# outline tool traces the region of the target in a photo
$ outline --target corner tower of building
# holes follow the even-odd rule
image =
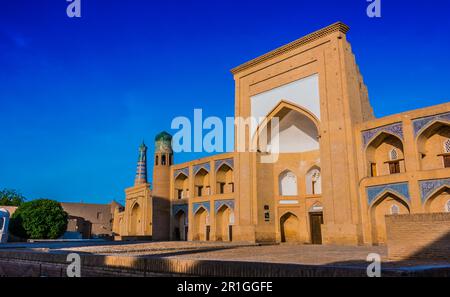
[[[153,197],[153,239],[158,240],[169,240],[170,220],[170,167],[173,163],[172,136],[165,131],[158,134],[155,138],[155,149],[153,175],[153,191],[152,189]]]

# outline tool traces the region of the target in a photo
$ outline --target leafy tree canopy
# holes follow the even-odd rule
[[[26,239],[56,239],[63,235],[67,228],[68,220],[68,215],[57,201],[45,199],[39,199],[23,203],[14,213],[11,218],[10,227],[10,232],[14,235]]]
[[[26,198],[15,190],[11,189],[2,189],[4,190],[0,190],[0,205],[3,206],[19,206],[23,203],[25,202]]]

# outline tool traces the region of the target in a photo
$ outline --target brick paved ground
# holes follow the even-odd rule
[[[386,247],[368,246],[329,246],[307,245],[290,245],[286,244],[276,245],[254,245],[242,243],[192,242],[149,242],[143,243],[118,242],[114,243],[98,243],[88,246],[80,246],[80,244],[66,243],[60,243],[56,245],[47,244],[27,244],[20,249],[48,252],[67,252],[71,251],[83,253],[106,255],[154,257],[207,260],[261,262],[319,265],[358,266],[367,265],[366,258],[369,253],[376,253],[380,255],[386,266],[399,267],[436,264],[450,264],[445,263],[411,261],[405,262],[395,262],[387,260],[387,251]]]

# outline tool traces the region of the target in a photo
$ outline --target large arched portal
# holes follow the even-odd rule
[[[140,235],[142,232],[142,228],[141,223],[142,219],[141,215],[142,211],[140,205],[137,203],[135,203],[132,208],[130,215],[130,230],[129,234],[132,235]]]
[[[232,221],[233,211],[226,205],[222,205],[217,212],[215,219],[216,221],[216,237],[217,241],[232,241]]]
[[[368,162],[369,176],[378,176],[401,173],[405,172],[404,154],[402,141],[398,137],[388,133],[382,132],[372,140],[366,149],[366,158]]]
[[[194,216],[194,225],[193,236],[193,240],[198,241],[205,241],[209,240],[209,216],[208,212],[205,208],[201,207],[197,210],[197,211]]]
[[[386,233],[385,215],[410,214],[410,209],[408,203],[404,199],[397,195],[391,192],[387,192],[374,201],[370,209],[372,232],[373,244],[385,244],[387,238]]]
[[[187,219],[187,215],[183,210],[179,210],[176,214],[174,218],[174,239],[180,241],[185,241],[187,240],[188,228]]]
[[[450,168],[450,126],[448,123],[440,122],[435,122],[421,132],[417,139],[417,145],[419,154],[421,169],[426,170],[445,168]]]
[[[297,216],[290,212],[289,212],[285,214],[280,218],[280,224],[281,242],[293,243],[298,242],[300,241],[299,226],[299,221]]]
[[[446,186],[444,186],[435,192],[425,203],[425,208],[426,212],[433,213],[435,213],[450,212],[450,211],[448,207],[450,204],[450,188]]]

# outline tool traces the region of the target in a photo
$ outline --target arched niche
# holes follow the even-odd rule
[[[200,197],[204,196],[209,195],[211,194],[210,189],[210,177],[209,173],[206,169],[202,168],[196,173],[196,174],[194,178],[195,192],[195,196]]]
[[[226,164],[222,164],[218,169],[216,173],[216,190],[218,194],[222,194],[233,193],[234,191],[234,181],[233,170],[230,166]]]
[[[321,178],[321,172],[320,167],[316,166],[311,167],[306,174],[305,178],[306,182],[306,194],[309,195],[321,195],[322,193]]]
[[[300,235],[299,231],[300,227],[299,220],[297,216],[291,212],[286,212],[280,219],[280,224],[281,242],[286,242],[290,243],[295,242],[299,242],[300,240]]]
[[[369,176],[380,176],[405,172],[404,151],[402,140],[396,136],[385,132],[382,132],[370,142],[366,149],[366,159],[368,163],[368,171]]]
[[[224,204],[218,210],[216,214],[215,220],[216,224],[216,239],[219,241],[232,241],[232,230],[233,218],[233,211],[228,205]]]
[[[298,194],[298,190],[297,177],[293,172],[289,170],[284,170],[279,176],[279,195],[282,196],[297,196]]]
[[[446,186],[444,186],[436,190],[425,202],[425,211],[429,213],[437,213],[448,212],[448,208],[450,204],[450,187]]]
[[[193,228],[194,226],[193,235],[193,240],[200,241],[205,241],[209,240],[209,231],[210,233],[209,224],[209,214],[207,210],[203,207],[199,207],[197,211],[195,212],[194,217],[194,221]]]
[[[183,173],[181,173],[176,176],[174,183],[175,189],[175,195],[176,199],[181,199],[190,197],[189,196],[189,181],[188,177]]]
[[[428,170],[444,168],[450,168],[450,126],[448,123],[437,121],[430,125],[421,132],[420,133],[417,138],[417,145],[420,162],[421,170]]]
[[[410,214],[410,207],[406,199],[404,199],[401,195],[388,191],[381,194],[378,198],[374,200],[370,207],[370,214],[372,230],[372,240],[375,245],[385,244],[387,239],[386,234],[387,234],[386,229],[385,216],[387,215]]]

